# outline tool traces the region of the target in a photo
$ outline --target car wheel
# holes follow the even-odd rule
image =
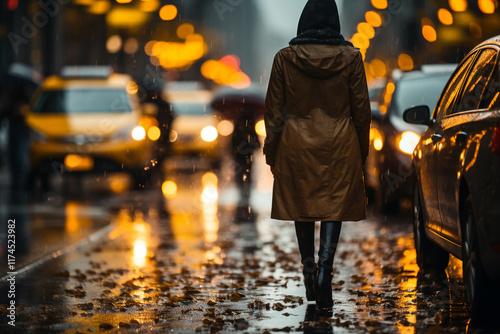
[[[413,216],[414,240],[417,257],[417,263],[420,269],[426,271],[426,270],[439,272],[444,271],[448,264],[449,258],[449,254],[444,250],[430,240],[428,238],[425,232],[425,222],[423,217],[422,206],[417,184],[415,182],[413,194]]]
[[[470,196],[469,196],[466,201],[462,216],[463,224],[463,240],[462,249],[463,271],[463,277],[465,288],[465,293],[468,311],[473,320],[485,315],[492,307],[488,303],[488,297],[490,294],[489,283],[481,263],[480,257],[478,240]]]

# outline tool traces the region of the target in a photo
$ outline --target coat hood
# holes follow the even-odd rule
[[[285,59],[292,64],[302,72],[309,76],[320,78],[328,78],[343,70],[353,62],[359,54],[358,50],[350,46],[336,45],[312,44],[304,44],[302,45],[293,45],[285,49],[283,53]]]
[[[308,30],[332,29],[339,33],[341,32],[339,15],[337,6],[334,0],[309,0],[306,5],[301,15],[299,22],[297,36]]]

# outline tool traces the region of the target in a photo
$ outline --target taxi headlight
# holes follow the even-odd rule
[[[412,154],[420,139],[419,135],[411,131],[406,131],[397,137],[397,146],[400,151],[406,154],[412,155],[410,154]]]
[[[264,120],[259,120],[255,125],[255,129],[256,133],[260,136],[266,136],[266,131],[265,124]]]
[[[201,138],[206,142],[212,142],[216,140],[218,136],[218,132],[216,128],[213,126],[207,126],[203,128],[201,132]]]
[[[139,141],[145,139],[146,135],[146,130],[141,126],[136,126],[132,131],[131,135],[134,140]]]

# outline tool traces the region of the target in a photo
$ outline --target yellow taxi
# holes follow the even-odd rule
[[[221,140],[231,134],[233,130],[233,126],[231,122],[221,120],[214,112],[211,105],[213,95],[211,91],[205,90],[182,90],[167,90],[165,94],[165,98],[171,105],[172,110],[175,115],[170,136],[171,148],[171,154],[174,156],[180,156],[184,157],[189,156],[205,158],[210,161],[213,165],[217,166],[220,162],[222,154],[221,147]]]
[[[60,175],[71,172],[101,172],[128,171],[144,183],[143,173],[156,163],[152,154],[153,143],[159,138],[160,132],[156,119],[151,115],[147,115],[141,112],[137,96],[138,86],[128,75],[113,73],[108,68],[91,67],[87,68],[70,68],[63,71],[63,75],[48,77],[38,90],[25,114],[27,124],[31,130],[30,161],[31,173],[46,179],[53,173]]]

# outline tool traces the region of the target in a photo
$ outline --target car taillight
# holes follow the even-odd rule
[[[494,130],[494,132],[492,140],[492,148],[494,153],[500,155],[500,121],[496,126]]]

